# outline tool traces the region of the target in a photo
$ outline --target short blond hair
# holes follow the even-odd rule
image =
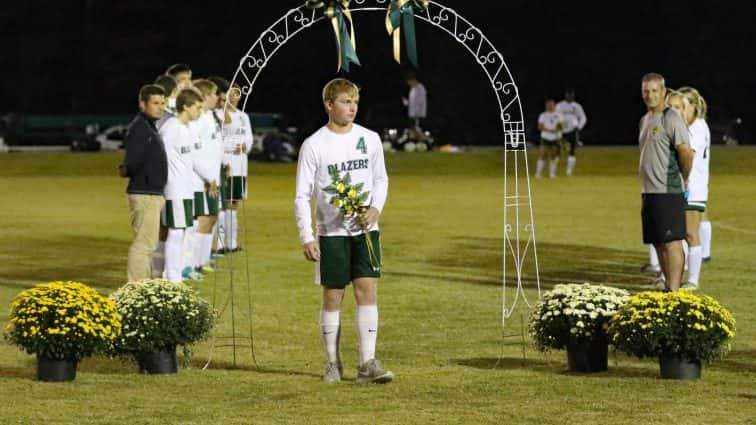
[[[198,79],[193,81],[194,87],[200,91],[204,97],[216,93],[217,89],[217,85],[213,82],[209,80],[205,79]]]
[[[322,93],[322,97],[324,104],[328,102],[334,102],[339,94],[345,93],[350,96],[357,97],[359,96],[359,88],[355,83],[343,78],[337,78],[328,82],[324,87]]]
[[[679,92],[688,98],[689,102],[694,106],[695,110],[696,118],[706,119],[708,107],[706,102],[702,95],[693,87],[686,86],[678,89]]]

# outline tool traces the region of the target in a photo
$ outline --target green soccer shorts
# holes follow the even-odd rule
[[[380,235],[379,231],[370,231],[369,236],[372,242],[373,252],[372,261],[364,234],[353,236],[319,236],[320,253],[319,272],[319,283],[323,286],[330,288],[344,288],[355,279],[363,277],[381,278],[381,256]]]

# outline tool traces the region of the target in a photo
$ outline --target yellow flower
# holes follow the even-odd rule
[[[336,185],[336,189],[338,193],[343,193],[345,189],[345,185],[341,182]]]
[[[332,200],[332,204],[338,208],[341,208],[343,204],[343,202],[341,199],[335,198]]]
[[[347,194],[347,195],[350,199],[354,199],[357,195],[357,193],[354,189],[350,189]]]

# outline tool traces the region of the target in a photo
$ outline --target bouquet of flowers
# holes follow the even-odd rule
[[[711,297],[694,293],[686,290],[667,293],[651,292],[641,292],[630,299],[609,322],[608,335],[617,349],[637,357],[657,356],[663,353],[684,355],[691,360],[710,361],[725,355],[729,348],[728,340],[734,336],[735,328],[735,321],[730,312]]]
[[[354,217],[355,215],[359,217],[369,209],[365,204],[369,196],[369,191],[363,191],[364,183],[352,184],[351,177],[347,171],[342,178],[337,169],[330,169],[329,173],[332,179],[332,183],[325,187],[324,191],[333,195],[330,200],[330,204],[340,209],[345,219]],[[368,233],[367,225],[362,220],[358,220],[364,233],[366,243],[370,262],[374,268],[379,266],[379,261],[374,249],[372,241]]]
[[[544,294],[536,306],[531,319],[529,330],[538,351],[548,351],[552,349],[563,349],[571,342],[578,343],[598,338],[606,338],[605,330],[610,317],[615,314],[620,306],[630,298],[628,292],[624,290],[600,285],[586,284],[560,284]]]
[[[150,279],[128,283],[113,293],[111,297],[122,317],[122,333],[114,345],[117,354],[130,354],[156,352],[180,345],[189,345],[207,337],[215,323],[216,312],[208,302],[200,297],[192,288],[184,284],[177,284],[164,279]]]
[[[9,323],[6,328],[6,339],[30,353],[54,360],[70,360],[77,361],[96,353],[109,351],[119,334],[121,327],[120,316],[113,302],[82,283],[66,281],[57,281],[38,285],[20,293],[12,303]]]

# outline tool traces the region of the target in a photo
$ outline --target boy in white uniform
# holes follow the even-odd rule
[[[547,99],[545,103],[545,111],[539,115],[538,122],[538,128],[541,132],[541,137],[535,177],[539,179],[542,175],[546,159],[549,159],[549,174],[550,178],[555,178],[556,174],[558,158],[558,143],[562,136],[561,130],[565,125],[563,116],[556,111],[555,103],[553,99]]]
[[[243,111],[238,110],[238,104],[241,94],[240,88],[234,86],[229,89],[224,114],[223,139],[224,152],[223,161],[223,167],[226,173],[222,188],[225,213],[225,223],[223,223],[226,234],[225,249],[229,252],[235,252],[241,249],[238,245],[238,202],[247,199],[247,190],[248,154],[252,147],[253,137],[249,116]]]
[[[168,162],[168,177],[164,192],[166,204],[162,212],[162,225],[168,228],[167,237],[165,243],[165,273],[168,280],[178,283],[182,282],[182,245],[185,228],[191,226],[193,221],[193,163],[192,152],[194,139],[187,123],[200,117],[202,105],[202,99],[194,90],[184,90],[178,94],[176,105],[177,116],[168,119],[160,129],[160,134],[164,141]]]
[[[195,88],[203,98],[203,114],[197,119],[188,123],[195,139],[193,149],[193,167],[194,211],[195,223],[191,228],[191,236],[185,234],[185,239],[190,241],[184,250],[189,252],[189,261],[185,263],[184,277],[198,278],[202,276],[197,274],[203,265],[204,249],[207,244],[212,242],[212,217],[218,214],[218,192],[217,187],[219,180],[220,161],[218,155],[220,138],[216,131],[216,126],[212,117],[204,112],[207,108],[214,107],[217,100],[214,83],[204,80],[197,80],[203,89]]]
[[[195,122],[199,132],[201,147],[194,158],[200,163],[200,167],[207,172],[214,183],[210,185],[203,185],[200,192],[195,191],[195,212],[198,222],[196,237],[197,241],[194,245],[194,265],[204,272],[211,272],[210,261],[213,228],[219,211],[220,201],[216,183],[220,181],[220,172],[222,155],[221,128],[213,115],[213,110],[217,104],[216,84],[208,80],[201,79],[193,82],[194,86],[201,92],[204,98],[203,115]]]
[[[323,102],[329,117],[328,123],[305,140],[300,150],[296,182],[295,211],[300,240],[305,258],[316,263],[316,280],[323,288],[320,321],[321,334],[328,360],[323,380],[328,383],[340,381],[343,369],[339,353],[340,309],[346,286],[352,282],[357,305],[356,323],[359,340],[360,362],[357,378],[357,383],[385,383],[393,380],[393,373],[384,369],[375,356],[378,326],[377,283],[380,273],[380,241],[377,222],[386,200],[388,189],[388,178],[385,168],[382,145],[378,134],[354,123],[359,97],[359,88],[353,83],[344,79],[334,79],[323,88]],[[333,195],[323,190],[333,182],[332,173],[337,173],[341,180],[348,172],[353,184],[363,183],[363,192],[370,192],[365,204],[366,210],[362,215],[345,218],[340,209],[330,202]],[[316,202],[317,239],[313,233],[310,202],[314,198]],[[374,247],[373,256],[367,246],[366,236],[370,238]]]
[[[563,137],[567,140],[570,145],[569,155],[567,160],[566,175],[570,176],[573,174],[576,163],[576,149],[580,141],[580,133],[587,122],[587,118],[581,105],[575,101],[575,92],[572,88],[565,91],[565,99],[559,102],[556,106],[556,111],[564,117],[565,123],[563,130]]]

